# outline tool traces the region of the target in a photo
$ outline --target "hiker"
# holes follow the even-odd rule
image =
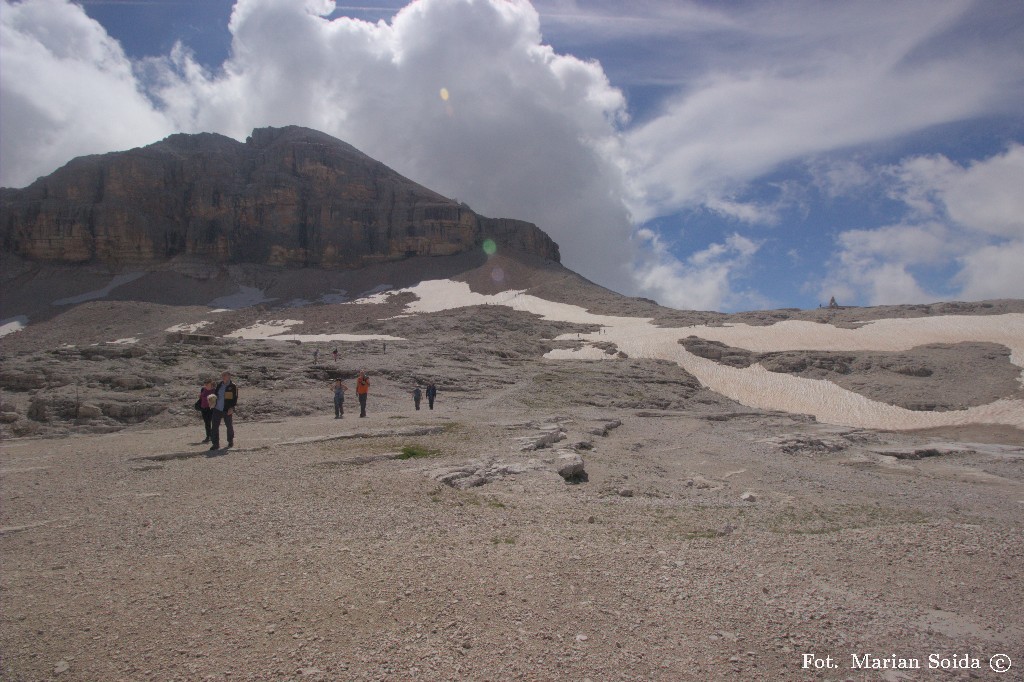
[[[334,382],[333,386],[334,394],[335,419],[339,419],[343,418],[344,410],[344,398],[345,394],[348,390],[348,388],[339,377]]]
[[[422,395],[420,387],[416,386],[413,392],[413,398],[416,411],[420,410],[421,396]]]
[[[387,346],[386,341],[384,341],[383,344],[383,353],[386,354]]]
[[[334,358],[334,362],[337,366],[339,354],[337,348],[335,348],[332,352],[333,360]]]
[[[319,349],[315,348],[313,353],[314,365],[318,365],[319,353]]]
[[[426,396],[428,400],[429,409],[432,410],[434,409],[434,402],[436,395],[437,391],[436,387],[432,381],[428,386],[426,390]]]
[[[214,381],[208,378],[203,384],[196,406],[201,413],[205,428],[205,439],[201,442],[204,444],[212,442],[212,419],[213,409],[216,403],[216,394],[214,390]],[[211,401],[210,397],[211,395],[215,397]]]
[[[357,395],[360,406],[360,418],[366,418],[366,408],[367,398],[370,382],[363,370],[360,370],[356,384]]]
[[[230,372],[224,371],[221,375],[221,381],[215,389],[216,401],[212,414],[212,422],[211,433],[212,443],[210,450],[215,451],[220,449],[220,424],[223,419],[226,426],[227,442],[227,448],[233,447],[234,443],[233,414],[238,398],[237,388],[232,381]]]

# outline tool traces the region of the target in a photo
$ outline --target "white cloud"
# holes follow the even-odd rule
[[[1013,144],[1002,154],[961,167],[943,156],[918,157],[905,161],[889,171],[901,181],[896,195],[921,213],[929,216],[943,210],[950,220],[968,229],[1000,237],[1024,239],[1024,145]]]
[[[659,302],[675,308],[706,310],[733,309],[747,305],[764,303],[762,299],[751,291],[737,290],[737,285],[761,245],[736,233],[727,237],[724,242],[711,244],[682,261],[673,256],[668,247],[656,233],[642,228],[637,235],[649,247],[640,251],[644,259],[636,269],[637,284],[641,290],[652,293]]]
[[[1024,298],[1024,240],[1018,240],[1004,244],[985,246],[968,253],[960,259],[963,266],[956,280],[962,284],[961,295],[965,300],[977,300],[993,298]]]
[[[972,5],[956,0],[942,2],[905,2],[879,13],[878,6],[861,3],[773,3],[767,8],[737,13],[735,29],[724,43],[739,45],[735,56],[723,58],[719,68],[694,75],[677,94],[666,102],[663,114],[627,132],[627,143],[646,192],[632,208],[641,220],[708,201],[707,197],[728,196],[787,161],[892,138],[946,122],[963,120],[990,111],[1015,111],[1021,104],[1019,85],[1024,77],[1024,62],[1018,46],[1011,60],[1002,49],[974,44],[953,58],[933,45]]]
[[[829,198],[834,198],[851,195],[869,187],[876,182],[875,176],[861,163],[852,159],[841,158],[833,160],[827,162],[815,159],[809,163],[808,168],[813,184]]]
[[[893,179],[889,194],[904,202],[908,210],[907,223],[873,229],[851,230],[840,233],[837,239],[838,250],[819,292],[822,297],[837,289],[854,300],[866,300],[872,304],[918,302],[950,297],[969,300],[1024,296],[1024,192],[1024,146],[1013,144],[1003,153],[962,166],[940,155],[914,157],[879,172]],[[941,291],[927,291],[919,280],[952,267],[957,272]]]
[[[923,290],[909,269],[914,266],[936,265],[955,257],[956,247],[950,244],[946,228],[940,223],[917,225],[895,225],[874,229],[844,231],[838,237],[840,249],[834,258],[829,273],[818,289],[819,300],[826,301],[833,295],[842,303],[849,304],[865,301],[871,305],[918,302],[940,298]]]
[[[0,92],[3,110],[0,123],[0,186],[22,186],[79,155],[124,149],[158,140],[175,130],[170,121],[153,107],[140,91],[131,64],[118,43],[109,37],[98,23],[88,18],[82,8],[60,0],[37,0],[15,4],[3,2],[0,18]]]

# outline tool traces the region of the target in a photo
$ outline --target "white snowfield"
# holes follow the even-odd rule
[[[238,285],[238,290],[236,293],[220,297],[209,302],[207,306],[212,309],[211,312],[220,312],[250,307],[278,300],[274,298],[267,298],[264,291],[256,287]]]
[[[389,294],[412,292],[419,299],[407,305],[406,313],[434,312],[477,305],[501,305],[539,315],[546,320],[602,325],[602,333],[584,334],[579,339],[613,343],[632,358],[666,359],[677,363],[707,387],[744,405],[756,408],[814,415],[820,421],[844,426],[891,430],[904,430],[975,423],[1012,425],[1024,429],[1024,401],[1005,399],[965,410],[937,412],[914,411],[873,400],[824,380],[816,380],[768,371],[758,364],[740,370],[691,354],[677,342],[689,334],[758,352],[793,350],[906,350],[922,344],[985,341],[1003,344],[1011,349],[1011,362],[1024,368],[1024,313],[984,316],[946,316],[873,321],[853,330],[812,322],[788,321],[765,327],[748,326],[661,328],[651,325],[651,319],[597,315],[575,305],[554,302],[513,290],[490,296],[472,292],[467,283],[433,279]],[[557,349],[545,354],[548,359],[612,360],[616,358],[587,343],[581,350]],[[577,334],[561,335],[557,340],[576,341]]]
[[[1,320],[0,321],[0,337],[20,331],[26,327],[28,323],[28,318],[25,316],[18,316]]]
[[[403,338],[386,335],[367,335],[336,333],[332,334],[286,334],[294,326],[302,324],[301,320],[284,319],[286,320],[275,320],[259,321],[255,324],[225,335],[230,338],[257,340],[288,341],[298,341],[304,343],[327,342],[335,341],[346,342],[354,342],[370,340],[397,341],[405,340]]]
[[[190,323],[184,323],[175,325],[166,329],[165,332],[178,333],[196,333],[201,329],[213,323],[205,320],[189,324]]]

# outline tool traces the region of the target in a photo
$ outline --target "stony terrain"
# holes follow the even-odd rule
[[[107,287],[103,272],[26,267],[5,286],[5,315],[27,313],[29,325],[0,339],[0,647],[4,680],[396,680],[1019,679],[1024,637],[1024,437],[1016,427],[971,425],[898,433],[830,426],[807,416],[748,408],[709,390],[675,362],[622,356],[614,343],[593,342],[608,358],[597,362],[543,359],[552,350],[578,348],[596,325],[554,321],[495,304],[408,315],[409,293],[362,305],[322,301],[319,292],[345,290],[352,297],[383,282],[399,288],[424,277],[454,275],[485,295],[517,288],[608,314],[644,315],[676,325],[799,319],[805,313],[782,311],[732,316],[667,311],[602,290],[558,266],[530,256],[479,258],[410,260],[402,268],[323,274],[318,286],[289,272],[242,267],[191,280],[174,268],[146,274],[79,303],[50,304]],[[835,381],[874,399],[948,410],[1020,395],[1019,373],[1003,345],[968,343],[895,352],[755,352],[682,338],[680,343],[702,357]],[[209,455],[193,405],[200,379],[232,370],[240,389],[236,447]],[[980,669],[893,673],[850,670],[850,655],[973,658]],[[265,320],[299,319],[292,333],[386,335],[404,340],[306,343],[224,337]],[[352,395],[343,421],[333,419],[329,381],[361,370],[372,378],[369,418],[357,419]],[[244,285],[268,301],[212,313],[210,302],[234,295]],[[439,384],[437,410],[413,410],[410,390],[432,380]],[[1018,312],[1018,302],[991,302],[957,310],[980,315]],[[1007,653],[1017,665],[1003,677],[988,669],[993,654]],[[839,662],[836,670],[802,669],[807,652]],[[871,319],[874,308],[839,312],[851,321]]]
[[[999,679],[986,668],[991,654],[1024,655],[1021,511],[1024,452],[1020,445],[938,444],[934,438],[836,429],[791,416],[756,413],[702,397],[699,389],[667,409],[652,407],[677,391],[690,393],[685,376],[652,388],[649,409],[584,404],[614,402],[615,396],[575,396],[582,384],[541,364],[508,372],[517,382],[477,384],[474,391],[442,389],[436,410],[415,412],[401,382],[376,373],[369,419],[334,419],[314,396],[311,416],[262,413],[265,391],[243,382],[237,448],[209,458],[197,423],[164,429],[148,423],[105,435],[5,441],[2,452],[2,600],[0,627],[4,679],[146,680],[531,679],[898,679],[848,670],[850,653],[920,657],[966,653],[981,659],[980,679]],[[632,375],[658,369],[626,362],[605,364],[592,379],[629,388]],[[569,485],[555,471],[564,452],[582,455],[588,480]],[[811,652],[843,662],[836,672],[803,671],[800,655]],[[967,677],[925,672],[908,679]],[[397,458],[407,445],[424,457]]]

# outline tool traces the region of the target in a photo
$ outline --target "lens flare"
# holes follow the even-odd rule
[[[446,87],[445,89],[443,86],[440,90],[440,97],[443,101],[447,102],[448,101],[450,96],[449,92]]]
[[[489,256],[494,254],[497,250],[497,244],[491,239],[485,239],[482,245],[484,252]]]
[[[495,267],[491,272],[491,278],[494,282],[499,284],[504,282],[505,278],[505,273],[501,267]]]

